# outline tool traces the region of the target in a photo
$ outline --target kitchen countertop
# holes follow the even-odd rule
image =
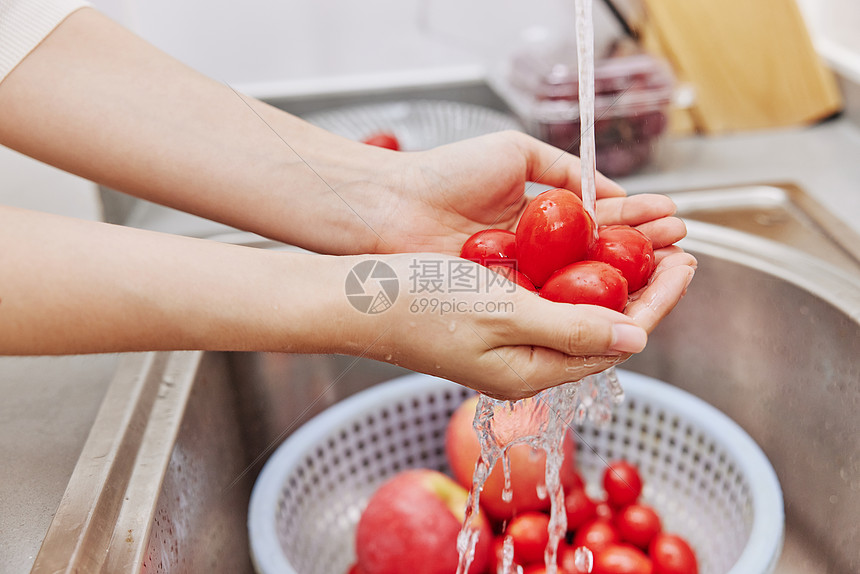
[[[0,362],[0,453],[3,462],[0,466],[0,574],[19,574],[29,571],[64,492],[117,365],[119,355],[88,355],[60,357],[1,357]]]

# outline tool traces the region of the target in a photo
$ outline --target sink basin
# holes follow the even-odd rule
[[[682,214],[689,217],[689,235],[683,246],[699,258],[699,272],[684,301],[652,335],[648,348],[623,366],[668,382],[707,400],[733,418],[760,444],[774,466],[785,493],[787,538],[778,574],[847,574],[860,571],[860,420],[860,291],[855,254],[833,238],[820,212],[810,208],[801,191],[782,186],[757,186],[745,190],[690,192],[679,200]],[[122,361],[34,566],[33,572],[253,572],[248,550],[246,523],[249,492],[266,458],[282,440],[312,416],[355,392],[407,372],[387,364],[345,356],[183,352],[127,355]],[[226,242],[251,243],[249,236],[223,237]],[[779,237],[767,237],[775,228],[781,229]]]

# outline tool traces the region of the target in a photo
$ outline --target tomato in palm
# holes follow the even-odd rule
[[[389,132],[379,132],[369,136],[362,140],[362,143],[396,151],[400,151],[400,146],[399,141],[393,133]]]
[[[544,558],[544,553],[549,540],[548,528],[549,524],[549,516],[541,512],[529,511],[516,516],[511,520],[506,530],[506,535],[513,539],[515,561],[519,564],[525,565],[542,562]]]
[[[622,312],[627,304],[628,296],[627,282],[619,271],[607,263],[592,261],[581,261],[569,265],[553,273],[541,288],[540,293],[544,298],[557,302],[598,305]]]
[[[592,574],[655,574],[654,567],[652,560],[636,547],[624,544],[612,544],[594,553],[594,558]]]
[[[517,256],[515,234],[510,231],[498,229],[486,229],[478,232],[469,237],[462,246],[460,256],[485,266],[494,264],[512,267],[517,266]]]
[[[614,518],[614,522],[622,541],[627,542],[642,549],[646,549],[652,540],[662,529],[660,518],[651,506],[635,503],[626,506],[618,511]]]
[[[553,272],[571,263],[584,260],[593,241],[594,224],[584,207],[580,198],[574,193],[568,190],[558,188],[543,192],[533,199],[526,207],[521,217],[516,230],[516,240],[519,263],[519,269],[538,287],[542,286]]]
[[[616,529],[610,521],[602,518],[596,518],[581,526],[576,532],[573,542],[574,547],[585,546],[594,553],[611,544],[620,542],[620,538]]]
[[[597,505],[587,494],[583,488],[570,490],[565,496],[564,503],[567,520],[567,528],[571,531],[575,530],[584,524],[597,516]]]
[[[508,266],[497,264],[490,264],[487,268],[508,280],[533,292],[537,292],[536,288],[526,276],[514,268]]]
[[[679,536],[671,534],[661,533],[655,536],[649,546],[649,554],[655,566],[654,574],[698,574],[698,567],[695,554],[687,542]]]
[[[598,238],[589,253],[589,259],[608,263],[620,271],[627,281],[629,292],[635,292],[646,285],[656,266],[651,240],[643,233],[637,229],[626,225],[612,225],[599,228],[598,233]]]
[[[603,481],[603,486],[606,493],[609,504],[617,508],[624,507],[637,501],[642,489],[642,482],[637,468],[633,465],[625,461],[616,461],[609,464],[604,472]]]

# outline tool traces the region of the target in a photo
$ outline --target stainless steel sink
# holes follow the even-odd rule
[[[763,448],[776,469],[784,491],[787,519],[787,543],[777,571],[782,574],[846,574],[860,571],[860,299],[855,237],[847,232],[849,247],[835,240],[825,213],[813,206],[799,189],[782,186],[755,187],[691,192],[678,198],[682,213],[691,218],[685,247],[699,258],[699,272],[684,301],[652,336],[647,350],[624,367],[666,380],[709,401],[740,423]],[[32,572],[252,572],[245,523],[250,490],[263,463],[274,448],[303,422],[344,397],[405,372],[393,366],[353,357],[191,352],[132,355],[123,359]],[[247,235],[221,239],[248,243]]]

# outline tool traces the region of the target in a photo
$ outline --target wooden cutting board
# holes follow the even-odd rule
[[[704,133],[720,133],[808,124],[828,117],[841,110],[842,102],[834,76],[819,58],[795,0],[644,0],[648,15],[642,32],[647,46],[660,52],[671,62],[680,80],[690,82],[697,93],[688,120],[694,129]]]

